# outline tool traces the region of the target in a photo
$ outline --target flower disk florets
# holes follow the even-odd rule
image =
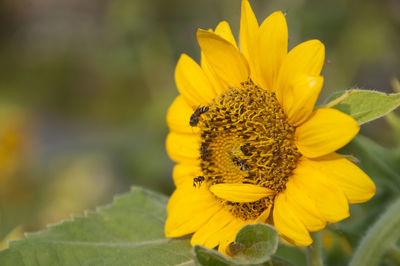
[[[201,131],[200,164],[204,177],[206,186],[224,183],[246,183],[268,188],[278,193],[284,190],[289,177],[296,167],[300,154],[294,142],[295,128],[288,123],[285,115],[274,93],[259,87],[250,80],[242,83],[240,87],[229,89],[215,98],[210,106],[203,108],[197,125]],[[255,202],[245,203],[230,202],[220,199],[234,215],[245,220],[257,218],[273,201],[273,196],[261,199]]]

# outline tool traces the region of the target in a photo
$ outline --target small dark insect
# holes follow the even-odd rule
[[[200,157],[203,161],[207,161],[209,159],[209,155],[211,154],[207,153],[202,153]]]
[[[233,157],[232,160],[232,162],[237,163],[235,164],[239,165],[239,159],[237,157]]]
[[[243,139],[248,139],[251,137],[248,135],[243,134],[241,135]]]
[[[246,246],[245,245],[238,242],[233,242],[229,244],[229,250],[232,255],[235,255],[246,248]]]
[[[209,160],[207,159],[209,158],[211,154],[210,155],[210,151],[208,151],[206,147],[207,147],[208,144],[206,143],[202,143],[202,144],[200,148],[200,158],[205,161],[205,160]]]
[[[199,189],[201,185],[201,184],[205,179],[205,177],[203,176],[199,176],[193,179],[193,186],[196,187],[197,187],[197,184]]]
[[[200,148],[200,152],[201,154],[205,154],[207,151],[205,142],[204,144],[203,142]]]
[[[246,161],[242,159],[242,160],[239,161],[239,165],[241,166],[241,170],[244,171],[248,170],[247,169]]]
[[[248,154],[249,156],[249,144],[246,144],[242,146],[241,145],[240,149],[243,153],[243,154],[247,156]]]
[[[192,126],[193,127],[197,125],[199,121],[200,115],[208,111],[209,109],[210,108],[206,106],[202,107],[198,106],[200,107],[197,107],[193,114],[191,115],[189,123],[191,127]]]

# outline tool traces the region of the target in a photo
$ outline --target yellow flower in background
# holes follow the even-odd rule
[[[23,180],[18,177],[18,171],[20,171],[23,164],[24,157],[29,147],[30,139],[28,128],[27,116],[25,111],[17,106],[10,104],[0,103],[0,202],[7,206],[9,202],[26,202],[30,200],[30,190],[27,185],[20,181]]]
[[[221,22],[214,31],[198,30],[197,37],[201,50],[201,67],[184,53],[180,58],[176,67],[175,78],[180,95],[175,99],[168,112],[167,121],[171,131],[166,142],[168,155],[178,164],[174,167],[173,176],[176,188],[167,206],[168,216],[165,227],[166,237],[178,237],[193,233],[191,245],[200,244],[210,248],[218,246],[220,251],[229,254],[227,247],[233,240],[238,230],[246,224],[260,222],[273,224],[283,238],[298,246],[306,246],[312,243],[309,232],[322,230],[328,222],[337,222],[349,216],[349,203],[365,202],[375,194],[375,185],[366,174],[350,161],[334,152],[349,142],[359,132],[359,126],[353,118],[337,110],[329,108],[314,108],[323,83],[323,78],[320,74],[324,61],[324,46],[319,40],[311,40],[300,44],[288,52],[288,35],[285,17],[281,12],[274,12],[259,26],[248,0],[243,0],[240,27],[240,51],[227,22]]]
[[[8,248],[9,246],[9,241],[14,240],[20,239],[24,238],[24,233],[21,226],[18,226],[15,228],[10,232],[7,235],[4,239],[0,239],[0,250],[3,249]]]

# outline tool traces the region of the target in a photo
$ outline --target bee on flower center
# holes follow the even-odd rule
[[[239,161],[240,168],[242,171],[246,171],[247,169],[246,160],[242,159]]]
[[[246,144],[240,147],[240,149],[244,155],[248,156],[249,154],[250,156],[250,147],[248,146],[250,146],[247,142]]]
[[[198,106],[200,107],[197,107],[193,114],[191,115],[189,123],[192,127],[196,126],[198,123],[201,115],[209,110],[209,107],[206,106],[202,107]]]

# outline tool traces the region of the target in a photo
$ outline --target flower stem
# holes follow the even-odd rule
[[[322,254],[322,247],[321,232],[314,232],[316,233],[311,233],[311,238],[312,236],[313,241],[312,245],[308,246],[307,249],[307,256],[308,266],[321,266],[323,265]]]
[[[400,197],[390,206],[378,220],[368,231],[365,237],[361,241],[349,265],[352,266],[374,266],[378,265],[382,258],[393,246],[400,237]]]

